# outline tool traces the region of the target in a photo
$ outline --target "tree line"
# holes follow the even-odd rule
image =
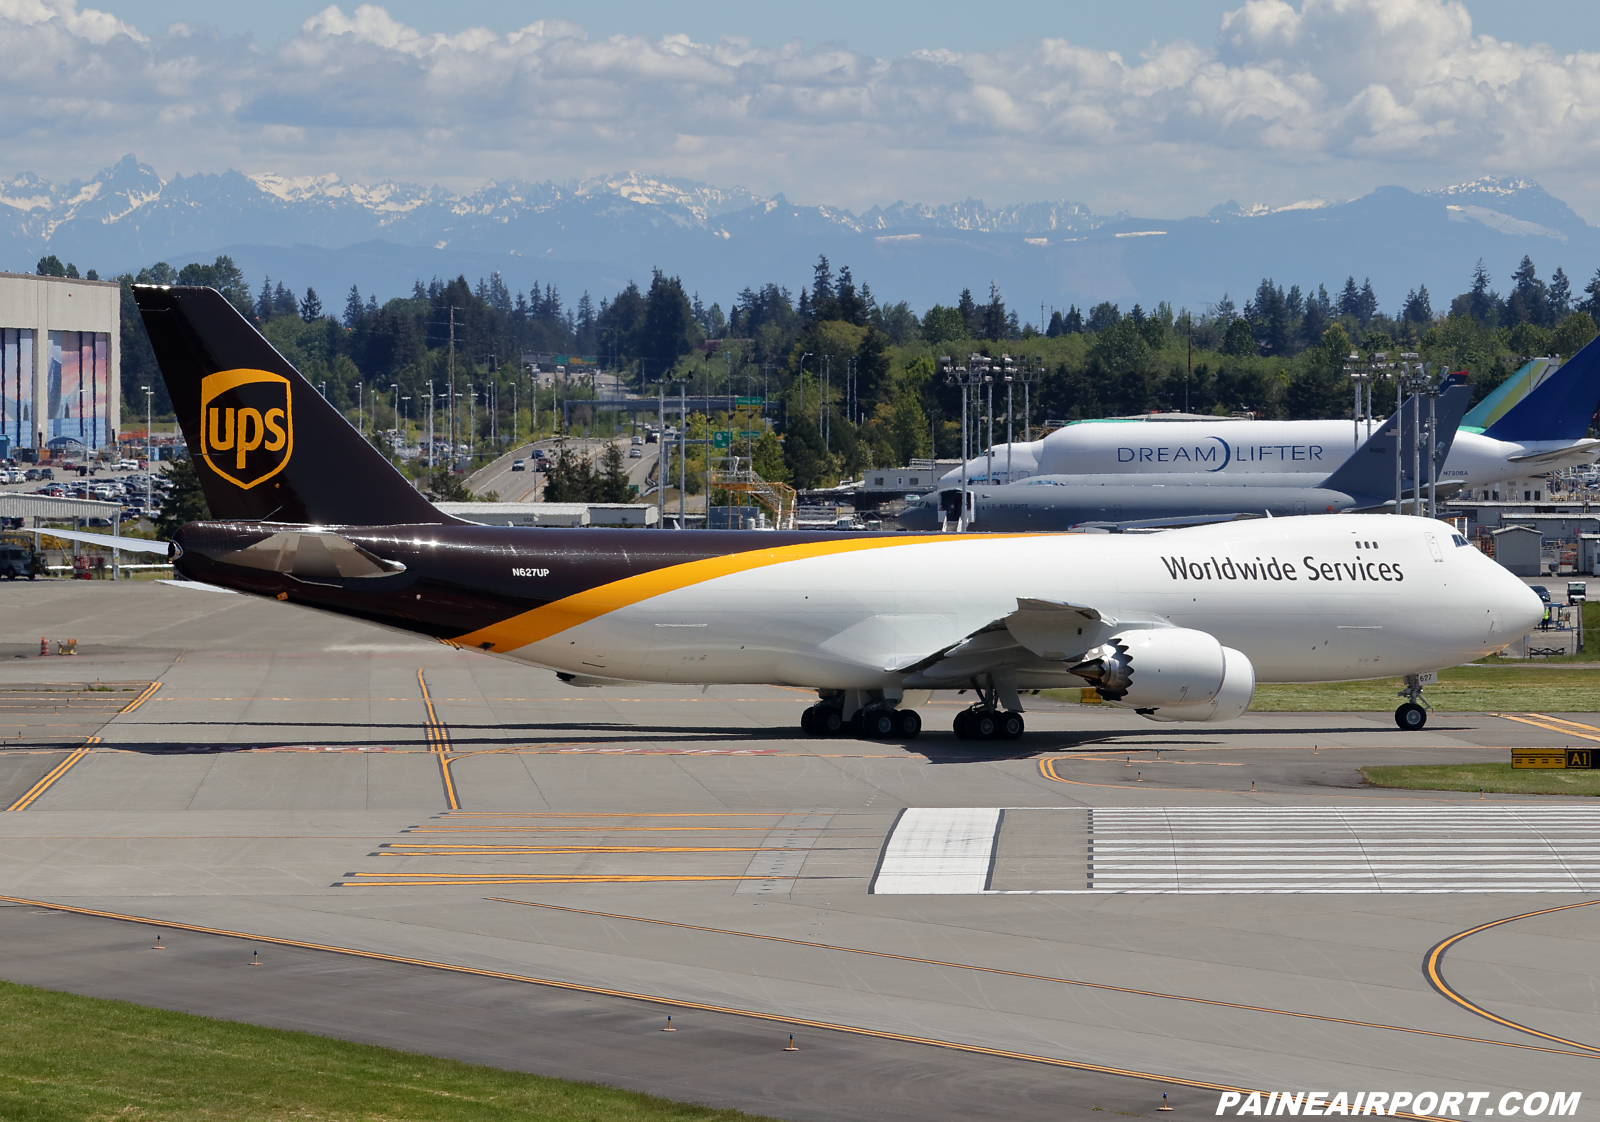
[[[500,278],[417,281],[409,295],[382,302],[352,286],[338,311],[328,309],[313,288],[299,292],[269,277],[253,288],[229,257],[208,264],[154,265],[123,280],[123,401],[138,402],[140,385],[158,389],[156,409],[171,411],[130,292],[133,282],[214,286],[341,410],[365,415],[368,431],[382,427],[424,423],[429,380],[438,395],[448,381],[452,332],[457,392],[474,397],[475,439],[530,433],[537,408],[540,433],[555,431],[558,400],[590,394],[578,383],[535,390],[521,369],[523,354],[592,354],[636,391],[763,397],[771,401],[779,441],[734,448],[766,473],[809,488],[919,457],[959,454],[961,393],[942,375],[940,358],[1007,354],[1037,372],[1029,391],[1030,425],[1165,411],[1281,418],[1348,417],[1353,406],[1346,365],[1384,352],[1414,351],[1439,370],[1467,370],[1481,399],[1531,355],[1572,353],[1594,336],[1600,312],[1600,272],[1577,294],[1561,268],[1545,281],[1525,257],[1501,296],[1482,262],[1441,312],[1423,285],[1409,292],[1393,313],[1382,310],[1370,282],[1300,287],[1264,278],[1240,308],[1227,294],[1203,311],[1104,303],[1054,312],[1041,330],[1021,318],[994,283],[981,301],[965,287],[950,305],[936,304],[919,316],[904,302],[880,302],[867,284],[821,256],[798,295],[776,281],[741,289],[725,311],[662,270],[597,302],[585,291],[572,306],[552,284],[512,293]],[[1020,387],[1014,387],[1014,430],[1024,427]],[[690,427],[729,427],[729,418],[701,418]],[[573,423],[602,423],[579,408]]]

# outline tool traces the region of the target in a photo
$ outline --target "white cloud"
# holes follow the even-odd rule
[[[0,127],[13,172],[82,175],[128,149],[167,171],[336,172],[351,181],[397,176],[462,184],[485,178],[583,176],[635,166],[849,205],[983,193],[995,201],[1068,196],[1165,214],[1203,209],[1226,194],[1353,194],[1385,181],[1429,185],[1492,171],[1589,186],[1600,172],[1600,56],[1475,37],[1466,5],[1448,0],[1251,0],[1223,17],[1215,44],[1164,43],[1135,59],[1054,38],[995,52],[927,51],[884,61],[832,46],[759,48],[740,38],[700,44],[684,36],[588,38],[577,24],[547,19],[506,35],[475,27],[448,34],[419,33],[374,4],[327,8],[305,21],[300,34],[271,51],[187,25],[150,40],[110,15],[63,0],[0,0]]]

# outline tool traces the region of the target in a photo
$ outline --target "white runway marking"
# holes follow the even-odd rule
[[[1600,810],[1575,805],[1418,808],[1111,808],[1090,810],[1089,887],[1095,891],[1124,892],[1583,892],[1600,890]]]
[[[1009,808],[1017,811],[1085,814],[1089,825],[1083,882],[1055,887],[1009,889],[989,887],[1002,810],[981,808],[907,809],[891,832],[872,890],[878,893],[1040,894],[1127,893],[1363,893],[1600,892],[1600,808],[1569,804],[1466,807]]]
[[[878,894],[979,894],[987,888],[1001,810],[997,808],[907,808],[890,832],[880,864],[869,891]]]

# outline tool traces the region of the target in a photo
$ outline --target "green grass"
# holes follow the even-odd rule
[[[757,1116],[677,1103],[655,1097],[297,1033],[0,983],[0,1118],[22,1122],[79,1122],[116,1119],[137,1122],[488,1122],[535,1119],[556,1122],[732,1122]]]
[[[1361,769],[1368,781],[1378,787],[1521,794],[1553,794],[1595,796],[1600,795],[1600,770],[1532,769],[1514,769],[1510,763],[1476,763],[1460,765],[1435,765],[1366,767]]]
[[[1539,666],[1506,667],[1475,665],[1440,671],[1440,681],[1424,691],[1430,705],[1443,712],[1526,711],[1551,712],[1593,712],[1600,708],[1600,669],[1545,669]],[[1403,685],[1400,677],[1359,682],[1315,684],[1258,684],[1250,708],[1251,712],[1373,712],[1392,711],[1401,701],[1396,695]],[[1080,690],[1044,691],[1044,695],[1072,703],[1079,700]]]

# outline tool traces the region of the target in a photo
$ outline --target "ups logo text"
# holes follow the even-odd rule
[[[292,396],[289,381],[283,376],[256,369],[235,369],[208,375],[201,382],[201,444],[203,457],[212,470],[242,489],[249,489],[279,473],[287,464],[293,452]]]

